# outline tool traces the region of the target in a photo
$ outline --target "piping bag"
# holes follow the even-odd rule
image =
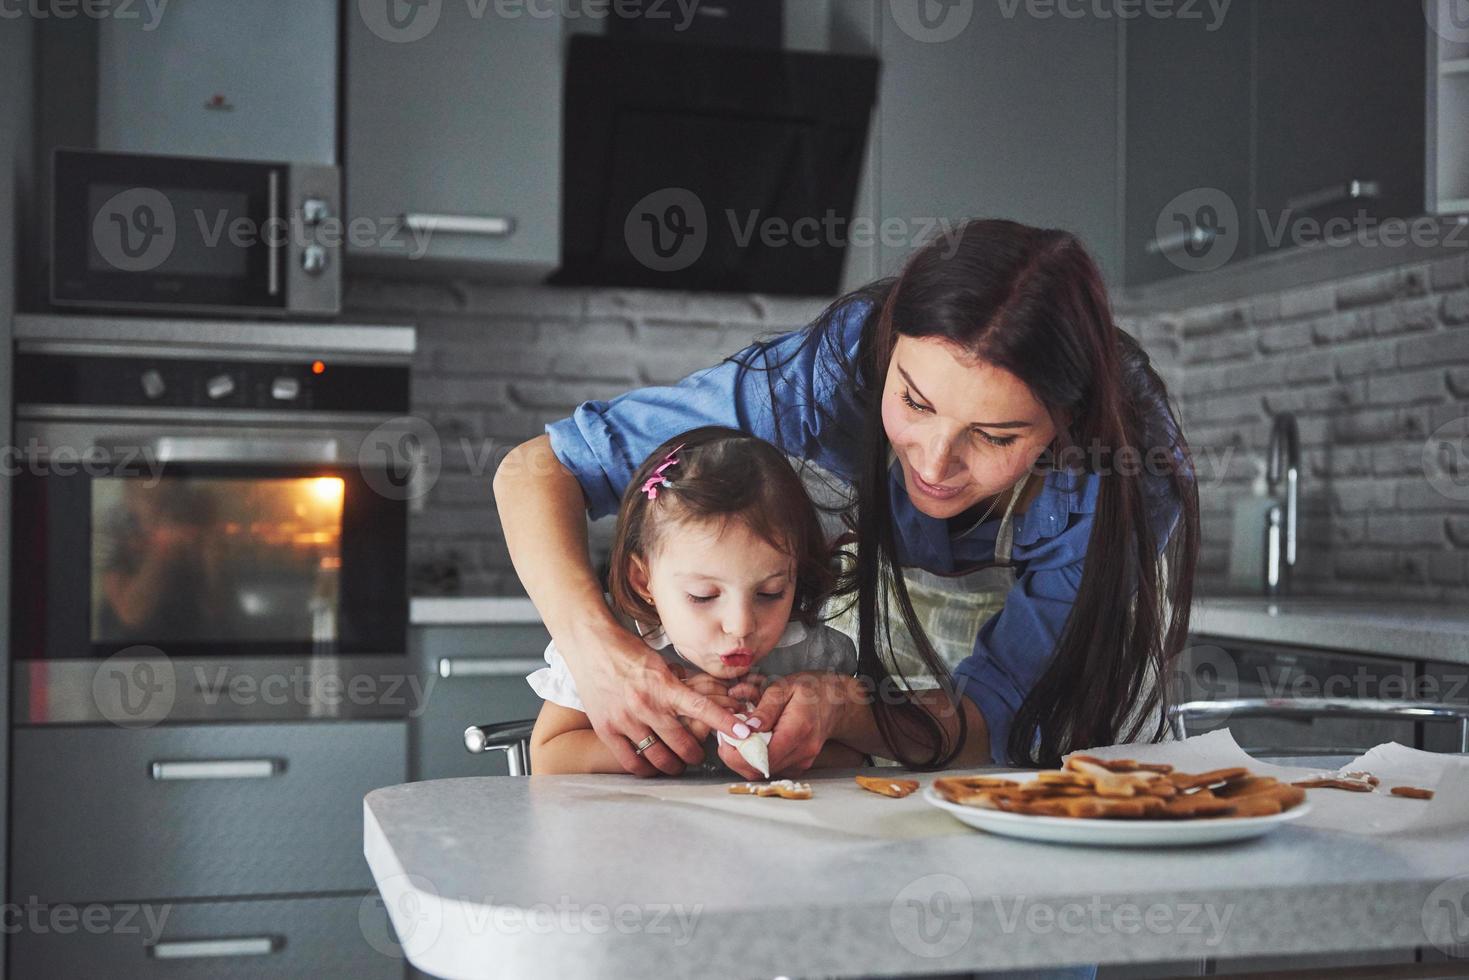
[[[770,779],[768,745],[773,733],[759,731],[753,732],[749,737],[742,739],[731,738],[720,730],[717,734],[719,741],[733,745],[741,756],[768,779]],[[735,717],[741,721],[747,721],[748,715],[744,713],[736,713]],[[754,706],[747,702],[746,707],[747,711],[754,711]]]

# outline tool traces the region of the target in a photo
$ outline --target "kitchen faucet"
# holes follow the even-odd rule
[[[1267,485],[1270,495],[1277,500],[1267,512],[1264,591],[1267,596],[1276,596],[1289,591],[1291,574],[1297,559],[1300,454],[1298,425],[1293,413],[1283,412],[1274,417],[1268,456]],[[1283,509],[1277,493],[1282,476],[1285,482]]]

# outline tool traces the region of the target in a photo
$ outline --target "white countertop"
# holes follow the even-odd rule
[[[1194,605],[1191,632],[1197,635],[1278,643],[1396,657],[1469,664],[1469,610],[1448,605],[1425,603],[1395,603],[1343,597],[1269,599],[1240,597],[1198,600]]]
[[[1427,946],[1425,918],[1435,896],[1469,872],[1469,847],[1462,833],[1415,839],[1363,836],[1288,824],[1259,839],[1224,845],[1147,849],[1083,848],[1008,839],[968,830],[915,795],[895,801],[852,789],[850,771],[811,778],[817,794],[843,794],[846,812],[873,832],[834,831],[779,818],[761,819],[759,808],[802,806],[798,801],[746,798],[751,814],[647,795],[630,776],[477,777],[418,782],[375,790],[364,799],[364,851],[409,960],[432,974],[464,978],[528,975],[601,977],[943,974],[989,969]],[[899,919],[930,909],[932,930],[899,936]],[[723,793],[723,780],[683,779],[679,791]]]

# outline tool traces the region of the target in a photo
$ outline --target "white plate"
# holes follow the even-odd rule
[[[1310,803],[1304,802],[1279,814],[1255,817],[1178,820],[1090,819],[1026,815],[956,804],[944,799],[930,786],[924,789],[924,800],[950,813],[967,825],[991,833],[1036,841],[1088,845],[1147,847],[1191,845],[1247,839],[1262,835],[1283,824],[1298,819],[1310,811]]]

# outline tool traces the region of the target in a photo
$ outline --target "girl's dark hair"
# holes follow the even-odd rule
[[[634,554],[649,560],[672,524],[715,521],[722,530],[731,519],[743,522],[755,535],[796,560],[796,579],[792,615],[809,627],[817,626],[820,609],[836,583],[836,572],[817,512],[792,464],[771,443],[731,428],[708,426],[690,430],[663,443],[641,464],[623,493],[608,565],[608,592],[615,608],[643,624],[659,624],[658,612],[631,587],[627,569]],[[665,473],[673,487],[659,487],[656,499],[649,499],[642,488],[671,451],[679,446],[676,464]]]
[[[1197,490],[1190,455],[1163,383],[1138,343],[1114,323],[1099,270],[1075,235],[1001,220],[973,220],[914,252],[896,277],[880,280],[837,299],[808,327],[801,347],[820,345],[818,364],[835,363],[841,379],[825,382],[860,408],[861,429],[851,433],[817,401],[826,440],[855,446],[856,557],[837,592],[857,595],[859,674],[878,691],[890,690],[893,676],[904,681],[898,695],[874,698],[875,720],[894,758],[913,768],[944,768],[968,740],[962,711],[957,741],[911,696],[900,666],[880,656],[877,636],[891,634],[885,581],[891,581],[900,616],[928,672],[955,705],[959,702],[948,671],[917,620],[899,566],[889,495],[889,445],[881,418],[881,395],[897,336],[940,339],[1018,377],[1050,412],[1058,432],[1056,444],[1036,462],[1098,479],[1096,506],[1079,591],[1049,662],[1012,721],[1006,754],[1015,765],[1055,767],[1069,750],[1138,739],[1152,713],[1161,709],[1150,738],[1157,742],[1165,732],[1170,668],[1186,639],[1199,541]],[[781,364],[769,364],[767,340],[731,357],[743,368],[769,372],[771,403],[783,409],[790,396],[776,389]],[[869,303],[855,360],[838,343],[836,325],[861,301]],[[924,748],[909,754],[895,736],[900,732]]]

